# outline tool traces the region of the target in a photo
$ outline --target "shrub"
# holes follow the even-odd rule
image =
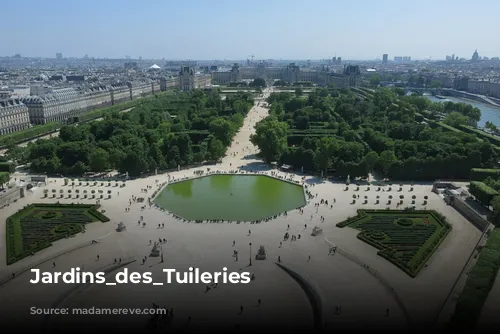
[[[470,180],[477,181],[483,181],[489,177],[490,177],[494,180],[496,180],[500,178],[500,169],[492,169],[473,168],[471,171],[470,176]]]
[[[480,202],[485,206],[489,206],[493,198],[499,194],[497,191],[483,183],[484,182],[475,181],[471,181],[470,184],[469,189],[471,194]]]

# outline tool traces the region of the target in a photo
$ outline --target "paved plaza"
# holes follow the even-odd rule
[[[174,326],[184,326],[191,316],[189,326],[202,328],[208,324],[224,323],[249,328],[259,323],[280,324],[283,330],[313,327],[313,310],[305,292],[289,274],[275,264],[279,256],[282,264],[310,282],[322,299],[322,326],[335,327],[364,325],[370,328],[429,323],[433,321],[481,235],[476,228],[432,191],[432,184],[415,184],[412,193],[405,184],[401,193],[394,186],[391,192],[366,191],[366,186],[361,186],[358,192],[352,184],[346,192],[345,185],[308,176],[304,179],[313,197],[301,213],[297,209],[270,221],[258,224],[240,223],[189,223],[176,219],[168,213],[141,203],[128,203],[132,196],[148,198],[169,177],[179,178],[192,177],[194,171],[207,169],[196,168],[128,181],[125,187],[79,187],[80,190],[95,189],[112,190],[112,198],[100,201],[111,222],[88,224],[85,233],[56,242],[53,246],[7,267],[5,243],[0,242],[0,280],[43,260],[49,260],[37,267],[44,271],[65,271],[80,265],[86,271],[97,270],[113,263],[114,259],[137,259],[126,267],[131,271],[151,271],[156,281],[162,280],[162,268],[185,270],[191,266],[211,272],[227,267],[229,271],[250,271],[255,274],[255,280],[245,285],[220,284],[206,293],[204,284],[168,285],[125,284],[116,286],[94,285],[67,293],[73,286],[64,284],[44,285],[29,285],[30,273],[21,274],[0,288],[0,321],[11,320],[14,311],[19,322],[44,323],[48,318],[29,316],[29,307],[151,307],[152,303],[175,309]],[[358,231],[350,228],[337,228],[335,224],[355,215],[359,208],[387,208],[387,197],[391,194],[396,199],[402,193],[406,194],[405,205],[409,205],[411,195],[417,195],[416,208],[422,209],[423,196],[428,196],[427,209],[434,209],[446,216],[452,227],[451,232],[416,278],[411,278],[401,270],[378,255],[376,249],[356,238]],[[236,169],[252,170],[270,173],[268,167],[254,157],[258,150],[248,141],[255,124],[267,115],[267,109],[256,105],[249,113],[241,130],[235,137],[226,157],[218,166],[210,166],[212,170],[228,171]],[[68,189],[61,179],[49,179],[48,184],[33,191],[25,198],[1,210],[0,240],[5,240],[5,219],[28,203],[53,203],[54,199],[43,198],[43,189]],[[143,266],[141,259],[151,252],[150,240],[156,241],[160,238],[168,240],[163,244],[164,262],[158,257],[149,257]],[[254,257],[260,244],[267,249],[267,260],[253,262],[252,267],[247,267],[250,257]],[[92,240],[99,242],[51,259],[55,254]],[[351,204],[353,194],[369,197],[368,204]],[[95,203],[90,199],[56,199],[62,203]],[[302,182],[303,176],[274,171],[281,176]],[[285,232],[302,237],[295,241],[282,241]],[[337,245],[343,254],[328,255],[330,244]],[[70,322],[72,317],[54,316],[49,321]],[[149,318],[145,315],[143,324],[136,319],[126,326],[144,326]],[[323,235],[311,236],[314,225],[323,228]],[[333,205],[314,207],[321,200],[336,201]],[[118,222],[124,222],[128,230],[115,232]],[[239,252],[238,262],[233,257],[233,249]],[[142,215],[146,226],[137,226]],[[381,197],[380,204],[374,204],[377,194]],[[342,311],[339,316],[334,313],[339,305]],[[146,195],[141,189],[152,187]],[[395,199],[390,208],[396,209]],[[240,315],[240,305],[245,309]]]

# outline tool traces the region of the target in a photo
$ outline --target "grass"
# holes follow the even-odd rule
[[[358,215],[336,225],[340,227],[351,227],[360,231],[357,238],[379,249],[377,254],[383,257],[404,271],[411,277],[415,277],[424,266],[452,228],[440,214],[434,211],[410,211],[388,210],[358,210]]]
[[[480,251],[477,261],[467,278],[465,286],[460,295],[457,302],[454,313],[449,324],[450,329],[473,329],[476,325],[481,313],[483,306],[494,283],[498,272],[500,268],[500,229],[495,229],[491,231],[485,246]]]
[[[7,259],[7,264],[9,265],[52,245],[52,242],[60,239],[69,237],[80,232],[84,232],[86,224],[98,221],[106,222],[110,220],[101,213],[97,211],[98,207],[94,205],[78,204],[32,204],[22,209],[13,215],[7,218],[6,231]]]

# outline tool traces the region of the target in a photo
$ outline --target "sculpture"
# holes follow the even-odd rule
[[[321,228],[317,226],[316,225],[313,229],[312,234],[310,235],[315,236],[316,236],[323,233],[323,232],[322,228]]]
[[[126,227],[124,223],[122,222],[120,222],[117,227],[116,231],[119,232],[126,230]]]
[[[150,257],[156,257],[160,256],[160,254],[159,243],[155,242],[153,246],[153,248],[150,254]]]
[[[263,245],[261,245],[255,257],[257,261],[258,260],[265,260],[267,258],[267,254]]]
[[[349,185],[350,183],[350,175],[347,176],[346,184]]]

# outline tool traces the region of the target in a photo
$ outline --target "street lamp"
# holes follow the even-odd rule
[[[249,261],[249,266],[252,266],[252,244],[250,241],[249,246],[250,250]]]

